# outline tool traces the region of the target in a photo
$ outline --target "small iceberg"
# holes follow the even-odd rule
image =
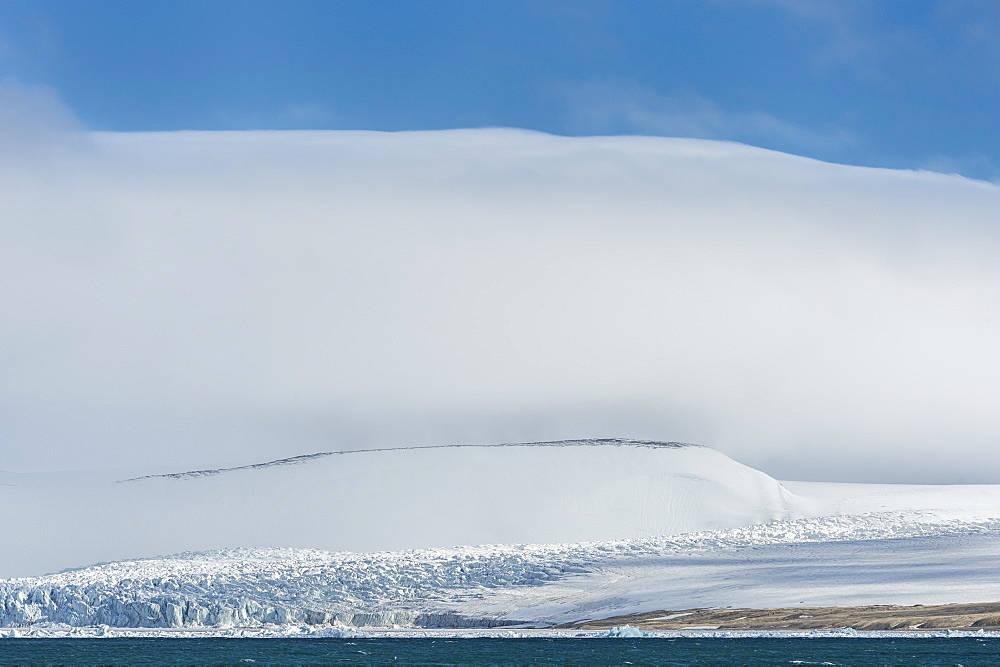
[[[612,627],[604,636],[608,637],[625,638],[635,638],[650,637],[650,634],[639,629],[626,624],[623,626]]]

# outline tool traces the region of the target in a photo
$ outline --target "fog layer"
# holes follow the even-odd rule
[[[380,446],[616,436],[699,442],[780,478],[940,482],[1000,482],[1000,187],[955,176],[834,165],[731,143],[642,137],[565,138],[515,130],[420,132],[272,132],[45,135],[39,149],[0,154],[0,470],[143,466],[175,469],[237,464],[315,451]]]

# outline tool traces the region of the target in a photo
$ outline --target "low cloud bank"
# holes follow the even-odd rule
[[[1000,353],[999,187],[958,177],[834,165],[730,143],[642,137],[566,138],[508,129],[418,133],[290,132],[88,134],[42,155],[0,155],[0,469],[17,470],[107,466],[197,467],[241,463],[320,450],[380,446],[617,436],[700,442],[781,478],[1000,483]]]

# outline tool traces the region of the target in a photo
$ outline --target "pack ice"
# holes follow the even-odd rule
[[[104,476],[2,475],[0,492],[5,512],[0,567],[6,576],[31,576],[0,580],[0,626],[54,624],[142,627],[240,627],[269,623],[316,625],[491,626],[522,623],[541,625],[642,611],[703,606],[970,602],[1000,599],[1000,573],[994,563],[1000,540],[1000,494],[993,486],[939,487],[781,483],[706,447],[613,439],[515,445],[459,446],[324,453],[251,466],[114,480]],[[39,573],[99,561],[115,561],[49,575]]]

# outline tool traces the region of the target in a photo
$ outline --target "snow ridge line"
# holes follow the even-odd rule
[[[261,463],[226,468],[198,470],[174,473],[147,475],[117,481],[121,483],[160,478],[177,479],[189,479],[216,475],[241,470],[259,469],[278,466],[303,464],[316,459],[332,456],[352,454],[399,451],[461,448],[537,447],[608,446],[626,446],[674,449],[688,447],[703,447],[692,443],[651,441],[614,438],[517,443],[481,444],[462,444],[396,447],[392,448],[377,448],[323,452],[294,456]]]

